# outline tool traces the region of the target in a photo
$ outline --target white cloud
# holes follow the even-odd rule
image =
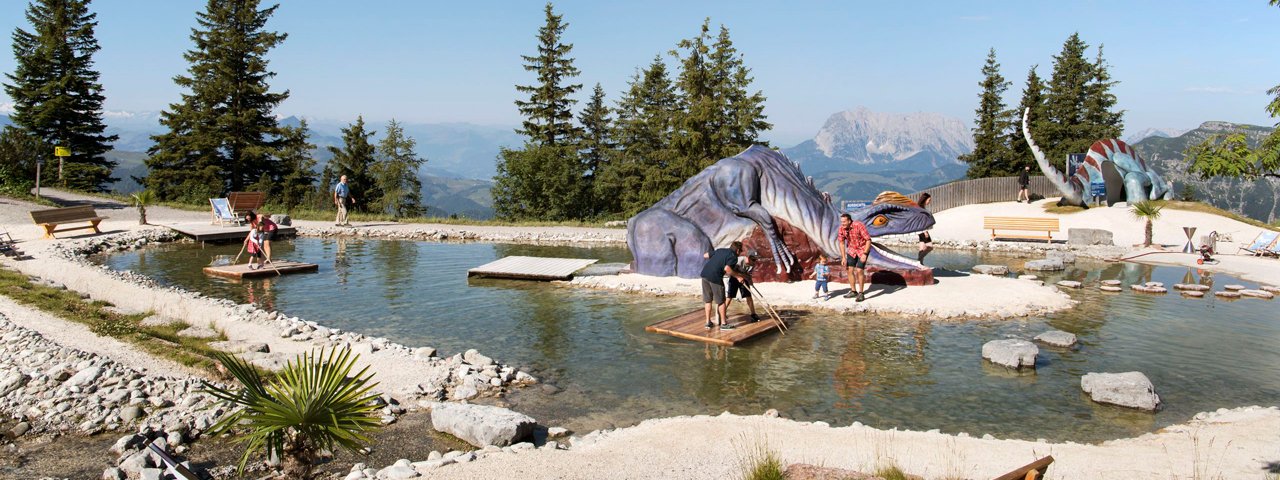
[[[12,102],[8,102],[6,103],[0,103],[0,114],[12,114],[15,110],[15,104]]]

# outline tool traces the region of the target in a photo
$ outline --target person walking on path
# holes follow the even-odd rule
[[[1024,170],[1020,174],[1018,181],[1020,188],[1018,192],[1016,203],[1025,200],[1030,204],[1029,196],[1029,192],[1028,188],[1030,179],[1029,166],[1024,166]]]
[[[814,267],[813,277],[815,280],[815,292],[813,296],[814,299],[819,298],[819,291],[825,300],[829,296],[828,283],[830,272],[830,268],[826,265],[827,257],[820,254]]]
[[[750,255],[740,255],[735,261],[733,268],[734,272],[740,274],[744,280],[740,281],[737,276],[730,276],[728,280],[728,288],[725,305],[726,313],[735,298],[743,298],[748,306],[752,322],[760,321],[756,311],[750,288],[752,284],[751,274],[754,264],[756,255],[752,254]]]
[[[350,189],[347,183],[347,177],[343,174],[333,189],[333,196],[334,202],[337,207],[337,216],[335,222],[335,226],[350,226],[347,217],[347,205],[348,199],[352,205],[355,203],[355,199],[351,194]]]
[[[871,245],[870,238],[865,226],[861,221],[853,221],[849,213],[842,213],[841,218],[841,224],[837,240],[843,246],[842,260],[850,285],[850,290],[844,297],[851,298],[856,294],[856,301],[861,302],[865,300],[864,293],[864,283],[865,269]]]
[[[727,305],[725,301],[725,293],[724,278],[726,274],[737,277],[741,281],[746,280],[742,275],[734,271],[732,267],[742,250],[741,242],[734,241],[729,248],[719,248],[707,255],[708,259],[700,273],[705,317],[705,327],[708,331],[717,325],[712,322],[712,308],[713,302],[717,307],[720,330],[727,330],[735,328],[727,324]]]
[[[919,243],[918,262],[923,263],[923,259],[933,250],[933,242],[929,230],[923,230],[918,235]],[[931,195],[927,192],[921,194],[918,203],[919,207],[926,210],[931,201]]]
[[[246,222],[250,224],[251,230],[257,230],[263,253],[265,257],[264,261],[259,264],[260,268],[265,263],[272,263],[271,248],[271,242],[278,229],[278,225],[264,215],[258,214],[252,211],[248,211],[245,215]]]

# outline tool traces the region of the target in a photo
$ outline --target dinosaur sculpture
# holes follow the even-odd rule
[[[833,260],[839,258],[840,247],[836,241],[840,215],[827,194],[818,192],[811,179],[804,177],[799,167],[780,153],[761,146],[752,146],[738,155],[721,160],[686,181],[683,186],[628,221],[628,245],[634,257],[633,272],[647,275],[697,278],[704,263],[703,253],[739,240],[763,253],[755,275],[757,281],[801,280],[810,270],[813,259],[820,253]],[[901,195],[889,192],[881,195],[873,205],[852,214],[856,220],[863,221],[872,237],[891,234],[913,233],[931,227],[934,222],[932,215]],[[869,266],[883,270],[912,272],[930,271],[927,267],[873,243]],[[909,272],[902,277],[923,277]]]
[[[1126,143],[1117,139],[1100,140],[1092,144],[1083,163],[1070,176],[1064,175],[1049,163],[1044,154],[1032,139],[1029,127],[1029,108],[1024,111],[1023,124],[1024,136],[1042,172],[1062,194],[1061,204],[1087,206],[1085,200],[1091,184],[1100,183],[1105,185],[1108,207],[1122,201],[1132,204],[1145,200],[1172,199],[1172,185],[1161,178],[1157,172],[1147,166],[1141,157]]]

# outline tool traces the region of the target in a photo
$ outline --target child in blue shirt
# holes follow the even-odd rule
[[[830,269],[826,264],[827,258],[820,254],[817,262],[814,268],[813,278],[815,279],[815,293],[813,298],[819,298],[819,291],[821,291],[823,298],[829,296],[828,287],[828,281],[830,273]]]

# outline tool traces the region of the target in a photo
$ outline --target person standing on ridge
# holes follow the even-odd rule
[[[856,301],[861,302],[865,300],[863,289],[865,270],[871,246],[870,236],[864,224],[859,221],[853,221],[849,213],[842,213],[841,218],[841,224],[837,240],[843,246],[842,259],[842,264],[845,268],[850,287],[850,291],[846,294],[844,298],[853,298],[856,292]]]
[[[347,205],[348,199],[353,206],[356,200],[351,194],[350,189],[347,183],[347,177],[343,174],[333,189],[333,196],[334,202],[337,207],[337,216],[335,222],[335,226],[350,226],[347,217]]]

